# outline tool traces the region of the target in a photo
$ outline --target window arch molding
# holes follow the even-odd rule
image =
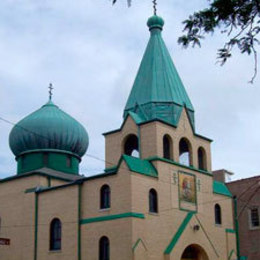
[[[163,158],[171,160],[173,159],[173,143],[172,139],[169,134],[165,134],[163,137]]]
[[[123,143],[122,148],[124,154],[131,156],[139,157],[139,142],[138,137],[134,134],[129,134],[123,139]]]
[[[110,208],[111,204],[111,190],[109,185],[108,184],[104,184],[100,189],[100,209],[106,209]]]
[[[57,250],[61,250],[62,234],[62,224],[59,218],[53,218],[50,224],[50,250],[53,251]]]
[[[109,260],[110,258],[110,242],[108,238],[109,237],[104,236],[100,238],[99,243],[99,260]]]
[[[205,149],[201,146],[198,149],[198,168],[202,170],[207,170],[207,157]]]
[[[157,191],[153,188],[152,187],[149,191],[149,212],[152,213],[158,213],[158,198]]]
[[[219,203],[215,204],[214,208],[215,214],[215,224],[217,225],[221,225],[222,223],[222,217],[221,208],[219,204],[217,204]]]
[[[192,166],[193,164],[192,147],[191,143],[186,137],[182,137],[179,141],[179,163],[183,164],[187,166]]]

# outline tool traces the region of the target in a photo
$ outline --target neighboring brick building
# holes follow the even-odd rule
[[[134,84],[125,108],[122,124],[118,129],[105,133],[105,152],[106,168],[104,173],[89,177],[79,176],[79,164],[88,146],[88,135],[82,125],[60,109],[50,100],[42,107],[19,122],[10,133],[10,146],[16,157],[17,165],[17,175],[0,180],[0,260],[192,260],[236,260],[236,247],[232,211],[232,197],[224,183],[214,181],[211,170],[211,140],[195,132],[195,112],[193,107],[161,36],[164,20],[156,15],[150,18],[147,23],[151,34],[150,39]]]
[[[239,230],[240,251],[240,255],[248,257],[247,260],[260,260],[260,176],[256,176],[254,177],[248,178],[230,182],[226,184],[232,194],[237,197],[238,212]]]

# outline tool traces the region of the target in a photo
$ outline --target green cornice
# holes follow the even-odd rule
[[[61,177],[52,175],[45,173],[35,171],[35,172],[26,173],[26,174],[17,175],[5,178],[0,180],[0,184],[3,183],[10,181],[11,181],[22,178],[30,177],[34,175],[37,175],[45,177],[50,177],[54,179],[61,180],[69,182],[72,180],[70,179],[65,177]]]
[[[15,159],[17,160],[20,156],[27,154],[36,153],[41,153],[45,152],[47,153],[51,152],[65,154],[70,155],[76,157],[79,161],[80,163],[81,161],[81,157],[80,157],[76,154],[68,151],[56,149],[35,149],[33,150],[29,150],[21,153],[17,156],[16,157]]]
[[[183,233],[191,219],[194,214],[193,212],[188,212],[186,216],[173,237],[171,241],[167,247],[164,252],[164,254],[168,255],[170,254],[177,243],[179,239]]]
[[[79,222],[82,224],[87,224],[96,222],[107,221],[123,218],[130,218],[128,217],[143,219],[145,218],[145,215],[141,213],[129,212],[125,213],[124,213],[112,215],[108,215],[99,217],[95,217],[91,218],[83,219]]]
[[[126,155],[123,155],[122,158],[126,163],[130,171],[139,173],[143,175],[147,175],[148,176],[157,178],[158,176],[157,171],[153,165],[147,160],[142,160],[142,159]]]
[[[228,233],[234,233],[235,235],[236,231],[233,229],[227,229],[229,228],[225,229],[225,232]]]
[[[213,181],[213,192],[216,194],[222,195],[232,198],[232,195],[227,187],[224,183],[216,181]]]
[[[166,159],[161,157],[155,156],[151,157],[150,157],[145,160],[152,161],[157,161],[155,160],[161,161],[175,165],[183,168],[198,172],[212,177],[212,173],[211,173],[207,171],[198,169],[192,166],[187,166],[179,163],[172,160]]]

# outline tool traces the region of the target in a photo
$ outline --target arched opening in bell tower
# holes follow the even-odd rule
[[[172,140],[170,136],[166,134],[163,137],[163,157],[166,159],[171,159],[173,158],[172,153]]]
[[[187,166],[191,166],[192,164],[192,148],[190,143],[186,138],[182,138],[179,143],[179,163],[180,163]]]
[[[123,148],[124,154],[135,157],[139,157],[139,143],[137,135],[131,134],[124,139],[124,143]]]

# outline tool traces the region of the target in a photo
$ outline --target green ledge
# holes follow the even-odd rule
[[[157,172],[153,165],[147,160],[142,160],[142,159],[126,155],[124,155],[122,156],[128,167],[131,171],[139,173],[145,175],[157,178],[158,177]]]
[[[215,181],[213,181],[213,191],[214,193],[230,197],[231,199],[232,197],[232,195],[225,184],[221,182]]]
[[[135,218],[144,219],[145,217],[145,215],[141,213],[129,212],[125,213],[112,215],[103,216],[99,217],[95,217],[91,218],[83,219],[80,221],[80,224],[87,224],[97,222],[108,221],[123,218],[127,218],[131,217]]]
[[[234,229],[225,229],[226,233],[234,233],[235,234],[236,233]]]
[[[141,241],[142,241],[140,237],[138,240],[137,238],[137,240],[133,246],[132,249],[132,251],[135,251],[136,248]]]
[[[187,166],[179,163],[172,160],[166,159],[161,157],[155,156],[147,158],[148,161],[153,161],[157,160],[173,164],[174,165],[179,166],[183,168],[198,172],[212,177],[212,173],[211,173],[207,171],[198,169],[192,166]]]
[[[158,178],[157,170],[156,169],[149,161],[150,160],[145,160],[135,157],[130,156],[123,154],[125,155],[122,155],[117,165],[112,167],[108,168],[105,169],[105,173],[116,173],[118,170],[123,160],[125,162],[127,166],[130,171],[134,172],[151,177]]]
[[[189,212],[186,216],[182,223],[181,224],[179,228],[173,237],[170,243],[165,250],[164,253],[164,254],[169,255],[177,243],[179,239],[183,233],[191,219],[194,214],[193,212]]]

